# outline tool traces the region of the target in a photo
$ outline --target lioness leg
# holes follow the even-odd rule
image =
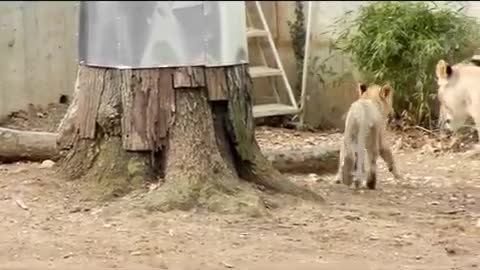
[[[478,107],[475,107],[471,106],[475,109],[470,110],[470,113],[475,123],[475,125],[477,133],[477,137],[478,137],[476,145],[474,146],[476,151],[480,151],[480,113],[478,109],[479,105],[480,107],[480,102],[476,102],[479,103],[475,105]]]

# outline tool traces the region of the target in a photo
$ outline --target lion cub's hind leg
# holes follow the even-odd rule
[[[352,184],[353,180],[353,174],[355,166],[355,154],[351,145],[348,145],[348,139],[344,139],[343,154],[343,163],[341,172],[341,176],[343,184],[349,186]]]
[[[367,175],[366,184],[367,189],[372,189],[372,190],[376,188],[377,180],[377,161],[379,154],[379,140],[378,131],[373,128],[371,135],[368,139],[367,142],[367,152],[369,167]]]
[[[362,183],[363,183],[365,176],[365,151],[364,147],[361,146],[364,144],[358,144],[358,142],[355,146],[355,167],[354,165],[355,172],[354,185],[356,189],[360,188]]]

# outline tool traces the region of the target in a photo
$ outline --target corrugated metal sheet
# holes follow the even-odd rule
[[[79,57],[80,63],[93,66],[121,68],[148,68],[178,66],[194,66],[198,65],[219,66],[239,64],[248,62],[246,35],[245,5],[243,1],[232,2],[220,1],[85,1],[81,3],[80,12]]]

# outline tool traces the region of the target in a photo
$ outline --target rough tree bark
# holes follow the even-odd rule
[[[152,180],[154,176],[153,168],[150,163],[150,155],[145,152],[137,152],[125,151],[122,146],[122,127],[121,123],[123,110],[122,101],[122,94],[126,88],[135,88],[130,83],[128,76],[135,76],[120,70],[79,66],[76,84],[73,99],[66,114],[59,127],[58,147],[63,153],[58,165],[58,170],[70,179],[85,179],[91,188],[92,194],[96,197],[108,199],[112,196],[121,196],[134,189],[141,187],[145,181]]]
[[[103,197],[112,195],[119,196],[150,181],[161,181],[160,187],[146,196],[146,204],[149,209],[165,211],[176,209],[188,210],[196,206],[219,212],[246,212],[257,215],[264,211],[263,201],[255,185],[274,191],[318,202],[323,200],[319,195],[308,189],[294,184],[281,175],[262,154],[254,136],[254,122],[251,105],[251,81],[245,65],[217,68],[191,67],[186,68],[135,70],[117,70],[80,66],[73,101],[59,129],[58,147],[63,150],[63,156],[59,164],[59,170],[73,179],[81,178],[92,184],[93,190]]]

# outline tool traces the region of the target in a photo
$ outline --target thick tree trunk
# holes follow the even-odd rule
[[[35,161],[42,161],[48,159],[56,160],[59,157],[56,144],[57,134],[55,133],[44,132],[22,131],[4,128],[0,128],[0,162],[12,162],[25,159]]]
[[[175,121],[170,129],[165,170],[165,182],[158,192],[152,193],[149,197],[149,208],[160,210],[180,209],[185,210],[199,206],[218,212],[247,212],[251,214],[260,214],[262,202],[254,191],[239,179],[230,160],[225,160],[220,151],[213,127],[213,117],[205,93],[197,89],[180,89],[176,94],[176,108]]]
[[[72,178],[82,178],[93,184],[94,190],[101,191],[99,195],[122,195],[148,181],[160,180],[162,184],[157,191],[149,193],[146,200],[149,209],[163,210],[180,209],[186,210],[196,206],[219,212],[246,212],[252,214],[261,214],[264,210],[260,194],[249,182],[277,192],[288,194],[315,201],[322,201],[321,197],[310,190],[293,184],[283,177],[262,154],[254,136],[254,122],[250,100],[251,82],[245,65],[220,68],[192,68],[137,70],[116,70],[85,67],[79,68],[78,85],[72,104],[59,130],[59,148],[66,150],[60,165],[60,171]]]

